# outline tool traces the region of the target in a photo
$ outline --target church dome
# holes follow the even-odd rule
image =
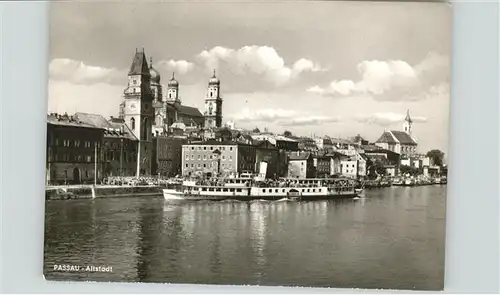
[[[154,82],[158,83],[159,85],[161,77],[158,71],[152,67],[150,67],[150,71],[151,81]]]
[[[177,80],[175,78],[174,73],[172,73],[172,77],[168,83],[168,86],[175,87],[177,87],[179,84]]]
[[[161,77],[159,72],[155,69],[154,70],[153,65],[152,58],[150,58],[150,66],[149,70],[151,78],[151,81],[159,84],[160,82]]]
[[[214,73],[212,77],[209,81],[209,85],[219,85],[220,83],[219,79],[217,77],[216,79],[215,71],[214,69]]]

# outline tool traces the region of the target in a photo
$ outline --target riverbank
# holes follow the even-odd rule
[[[164,187],[158,186],[115,186],[101,185],[99,186],[85,185],[79,186],[55,186],[47,187],[45,193],[45,200],[57,200],[80,199],[103,198],[132,197],[155,196],[160,196]]]

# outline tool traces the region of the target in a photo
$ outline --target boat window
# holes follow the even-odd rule
[[[317,190],[313,189],[312,192],[315,192]]]
[[[282,189],[283,194],[285,191],[285,189]]]
[[[265,193],[266,191],[266,189],[263,189],[262,192]]]
[[[241,192],[242,190],[243,189],[239,188],[235,190],[238,192]]]
[[[275,189],[275,193],[278,193],[278,189]]]

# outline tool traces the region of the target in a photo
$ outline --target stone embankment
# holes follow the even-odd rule
[[[105,198],[128,197],[158,196],[162,195],[162,187],[156,186],[96,186],[89,185],[85,186],[62,186],[46,187],[46,200],[57,200],[80,199]]]

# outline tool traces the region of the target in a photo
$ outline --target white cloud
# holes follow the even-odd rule
[[[397,123],[403,123],[407,114],[403,114],[388,112],[384,113],[375,113],[371,115],[359,116],[355,118],[356,121],[369,124],[374,124],[382,126],[388,126]],[[412,116],[410,113],[411,118],[414,123],[422,123],[427,122],[427,117]]]
[[[235,120],[243,122],[244,121],[257,121],[272,122],[280,119],[284,119],[291,118],[297,115],[297,112],[289,110],[277,109],[263,109],[252,111],[248,108],[244,108],[241,112],[236,114],[232,116]]]
[[[285,120],[278,122],[279,125],[286,126],[302,126],[319,125],[327,123],[337,122],[341,121],[339,117],[317,116],[300,116],[289,120]]]
[[[106,68],[88,65],[82,62],[64,58],[54,58],[49,65],[49,73],[50,79],[62,81],[67,81],[79,85],[86,85],[98,83],[102,83],[117,84],[115,83],[123,84],[126,80],[127,74],[125,70],[120,70],[113,68]]]
[[[310,92],[325,96],[346,96],[358,94],[369,94],[380,100],[417,100],[424,99],[439,92],[441,94],[445,94],[449,93],[449,86],[447,87],[449,79],[449,62],[448,58],[431,52],[423,61],[413,67],[406,62],[399,60],[379,61],[375,60],[371,61],[364,61],[358,64],[357,69],[361,76],[361,80],[356,82],[352,80],[346,80],[334,81],[325,87],[315,86],[306,90]]]
[[[232,72],[242,75],[251,73],[263,76],[265,79],[278,85],[285,83],[305,72],[315,72],[324,70],[318,65],[307,59],[302,58],[297,61],[290,67],[286,65],[284,60],[273,47],[251,45],[253,46],[244,46],[236,50],[234,49],[217,46],[209,50],[205,50],[196,56],[197,61],[204,65],[208,70],[217,69],[223,65],[228,67]]]
[[[163,70],[171,72],[175,72],[177,74],[183,75],[189,72],[194,69],[195,66],[194,63],[186,61],[187,60],[180,60],[176,61],[171,59],[172,60],[158,62],[155,66],[155,68],[159,70]]]
[[[316,64],[309,60],[304,58],[301,58],[301,59],[295,62],[292,68],[294,72],[298,74],[302,72],[308,72],[306,71],[315,72],[325,71],[328,70],[323,68],[318,64]]]
[[[247,108],[232,116],[235,121],[244,122],[267,122],[269,123],[274,122],[278,125],[285,126],[295,126],[318,125],[325,123],[336,122],[340,120],[338,117],[321,116],[316,115],[302,114],[296,111],[281,109],[263,109],[252,111]]]

